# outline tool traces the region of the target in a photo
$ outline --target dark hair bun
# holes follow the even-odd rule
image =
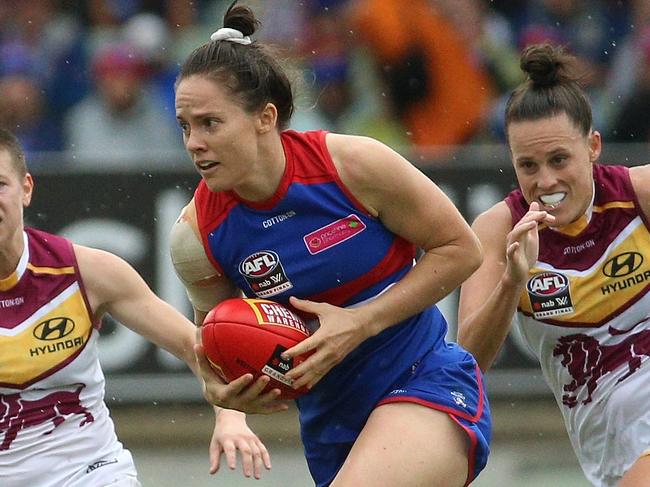
[[[542,87],[550,86],[554,84],[558,81],[562,74],[566,60],[566,56],[561,47],[555,47],[549,44],[529,45],[523,52],[520,61],[520,68],[527,74],[529,78],[535,86]]]
[[[252,35],[260,24],[252,11],[248,6],[242,5],[234,5],[238,2],[236,0],[229,7],[224,16],[223,26],[226,28],[232,28],[242,32],[243,36],[248,36]]]

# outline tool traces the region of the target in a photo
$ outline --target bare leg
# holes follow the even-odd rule
[[[650,455],[646,455],[639,458],[625,474],[617,487],[646,487],[650,486]]]
[[[378,407],[373,411],[331,487],[438,487],[460,487],[465,484],[468,474],[468,460],[469,440],[460,427],[445,413],[412,403],[392,403]]]

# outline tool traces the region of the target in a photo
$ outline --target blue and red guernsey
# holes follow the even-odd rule
[[[211,193],[202,180],[195,196],[200,232],[212,263],[250,297],[267,298],[285,303],[291,295],[341,306],[349,305],[372,297],[411,267],[416,253],[413,245],[386,230],[380,221],[372,217],[343,185],[325,146],[325,132],[310,132],[303,134],[287,130],[282,136],[286,159],[285,173],[276,194],[267,201],[253,203],[242,200],[233,192]]]
[[[233,192],[213,193],[202,180],[194,194],[200,232],[207,253],[213,264],[250,297],[266,298],[286,304],[290,296],[343,306],[350,306],[373,298],[403,277],[413,266],[415,249],[413,245],[391,232],[377,219],[371,216],[341,182],[325,143],[326,131],[303,132],[287,131],[281,134],[286,160],[285,173],[275,195],[267,201],[254,203],[242,200]],[[319,402],[319,398],[344,397],[390,383],[406,368],[436,344],[443,345],[447,327],[436,307],[432,308],[366,341],[325,377],[311,393],[299,400],[304,428],[309,422],[306,415],[324,413],[325,404]],[[346,424],[338,424],[337,434],[352,437],[357,433],[346,434]],[[370,384],[372,376],[378,384]]]

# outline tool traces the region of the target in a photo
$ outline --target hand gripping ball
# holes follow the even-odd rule
[[[256,380],[262,373],[272,378],[265,391],[277,388],[282,391],[280,399],[294,399],[307,392],[305,387],[295,391],[291,386],[291,381],[284,376],[287,372],[307,358],[307,354],[287,360],[281,358],[281,353],[308,337],[310,332],[304,320],[288,308],[278,303],[263,299],[233,298],[222,301],[209,312],[204,321],[201,331],[202,342],[206,356],[214,369],[227,381],[231,381],[247,373],[252,373]]]

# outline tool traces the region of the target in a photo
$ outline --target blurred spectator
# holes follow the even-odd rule
[[[583,86],[591,98],[595,126],[602,127],[606,126],[607,108],[604,96],[609,66],[618,51],[619,47],[629,28],[628,9],[624,2],[609,2],[605,0],[529,0],[526,8],[522,9],[514,24],[517,34],[519,50],[531,44],[547,41],[565,46],[568,51],[575,56],[578,64],[576,69],[584,74],[582,81]]]
[[[37,153],[48,151],[58,151],[63,148],[62,139],[58,124],[52,122],[47,113],[46,103],[42,88],[33,77],[20,74],[13,74],[0,77],[0,126],[14,132],[20,141],[28,155],[35,165],[34,170],[39,170],[42,162]]]
[[[31,0],[27,2],[10,2],[13,6],[9,22],[1,36],[3,48],[9,46],[21,51],[23,56],[30,60],[30,75],[37,77],[43,89],[51,116],[57,117],[84,96],[88,87],[87,71],[83,33],[78,20],[61,8],[61,3],[53,0]],[[55,119],[53,123],[59,122]]]
[[[648,41],[650,37],[650,3],[646,0],[634,0],[630,2],[631,8],[629,13],[631,29],[627,36],[622,40],[614,58],[609,64],[606,85],[606,107],[605,118],[609,125],[601,129],[605,137],[614,140],[628,140],[629,127],[623,127],[622,113],[624,109],[629,113],[633,109],[632,105],[640,101],[637,97],[640,90],[648,81],[642,78],[647,77],[648,55]],[[624,133],[620,133],[619,129],[623,129]],[[615,130],[619,133],[611,133]]]
[[[516,47],[515,33],[507,18],[497,10],[489,7],[487,2],[472,0],[435,0],[441,12],[452,22],[456,30],[462,38],[462,42],[468,50],[471,56],[487,69],[499,94],[508,93],[522,81],[522,75],[519,66],[520,53]]]
[[[397,123],[390,115],[388,106],[381,97],[381,85],[369,76],[374,72],[371,62],[353,44],[354,39],[344,10],[348,4],[345,0],[311,0],[306,2],[307,26],[298,43],[304,64],[307,86],[311,90],[312,106],[306,111],[299,101],[291,126],[296,130],[306,130],[321,128],[335,132],[370,136],[394,147],[402,147],[408,142],[401,124]]]
[[[593,76],[584,79],[593,104],[595,124],[606,138],[616,128],[615,139],[644,132],[623,123],[634,121],[642,104],[647,65],[642,37],[650,21],[650,0],[338,0],[245,0],[263,12],[260,38],[279,46],[305,77],[304,90],[298,97],[292,128],[303,130],[321,126],[335,131],[373,136],[392,146],[440,147],[472,141],[503,140],[500,105],[518,80],[518,52],[526,43],[547,40],[563,43]],[[111,82],[99,82],[88,63],[107,45],[121,42],[134,46],[142,54],[148,72],[136,77],[139,95],[125,94],[123,99],[132,99],[149,107],[143,113],[164,113],[165,127],[157,131],[166,133],[174,122],[173,87],[179,62],[221,25],[222,15],[233,0],[0,0],[0,106],[0,123],[11,125],[29,152],[56,150],[64,146],[63,124],[69,109],[84,100],[74,111],[78,114],[103,101],[106,120],[133,119],[135,110],[145,119],[140,109],[118,109],[108,101]],[[125,148],[117,143],[110,146],[115,155]],[[176,147],[177,135],[167,138]],[[85,152],[102,152],[88,147]]]
[[[142,56],[149,73],[149,85],[153,90],[153,95],[162,101],[162,106],[172,121],[176,124],[175,105],[175,94],[174,83],[179,69],[171,63],[169,47],[171,40],[167,23],[158,15],[151,13],[140,13],[127,20],[123,27],[123,37],[128,44],[134,46]]]
[[[611,126],[611,139],[620,142],[641,142],[646,143],[650,142],[650,24],[635,38],[637,42],[634,50],[639,53],[638,65],[635,70],[636,74],[635,82],[631,91],[626,97]]]
[[[522,80],[522,72],[519,66],[520,54],[516,47],[515,33],[507,18],[497,10],[488,6],[487,2],[472,0],[435,0],[441,11],[453,23],[455,28],[462,38],[462,42],[466,47],[473,59],[485,68],[493,82],[493,86],[498,99],[492,103],[484,133],[479,134],[481,138],[485,138],[490,141],[505,141],[504,122],[504,106],[511,92]]]
[[[360,0],[354,12],[354,20],[360,35],[360,41],[367,43],[374,54],[386,80],[392,104],[409,132],[412,142],[422,149],[436,149],[431,155],[444,154],[444,150],[450,146],[467,142],[482,128],[492,100],[492,83],[488,75],[462,42],[462,37],[450,21],[437,10],[434,3],[427,0],[413,0],[407,3],[397,0]]]
[[[61,127],[63,114],[86,94],[88,83],[85,66],[85,55],[82,32],[77,19],[62,10],[59,2],[48,0],[35,0],[27,2],[4,2],[0,12],[0,104],[1,108],[0,122],[15,133],[28,152],[32,153],[35,169],[42,163],[33,153],[41,151],[59,151],[63,146]]]
[[[130,46],[121,44],[108,47],[98,52],[92,64],[96,90],[69,111],[65,123],[65,133],[68,149],[72,152],[77,165],[85,164],[90,168],[100,163],[122,168],[151,166],[152,160],[165,165],[175,164],[178,160],[185,161],[180,140],[180,132],[173,126],[161,100],[157,99],[147,88],[147,73],[144,59]]]

